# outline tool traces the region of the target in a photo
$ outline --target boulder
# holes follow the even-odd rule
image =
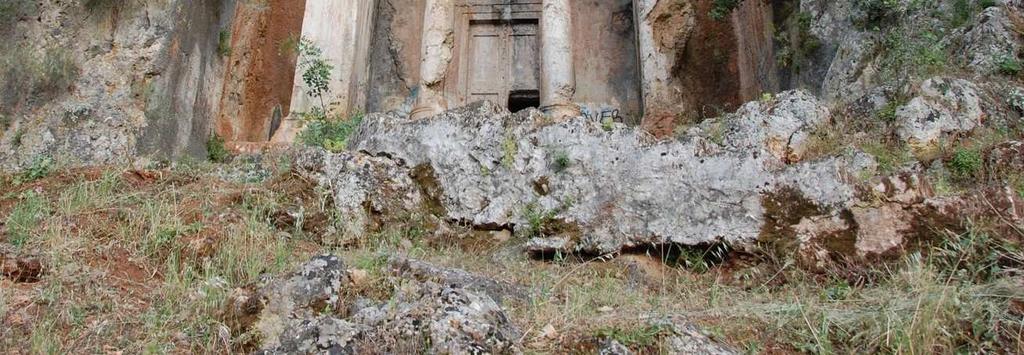
[[[723,144],[735,151],[756,151],[765,150],[774,157],[784,162],[798,162],[805,156],[811,132],[819,125],[829,122],[831,116],[828,108],[808,92],[797,90],[780,93],[772,100],[766,102],[756,101],[748,103],[735,113],[724,118],[731,132],[725,136]],[[712,122],[703,125],[706,130],[719,123]]]
[[[935,147],[945,137],[968,133],[980,125],[985,117],[977,87],[972,83],[964,80],[936,77],[924,81],[920,85],[917,96],[896,110],[897,134],[915,150],[922,151]]]
[[[255,353],[268,355],[273,354],[316,354],[320,353],[335,354],[356,354],[354,347],[357,338],[364,329],[358,325],[339,319],[327,316],[319,316],[313,318],[293,320],[280,336],[280,344],[271,348],[266,348]]]
[[[229,301],[228,314],[229,323],[246,319],[255,320],[254,329],[262,342],[260,354],[324,353],[355,354],[371,352],[380,353],[477,353],[510,354],[519,353],[519,331],[511,322],[502,307],[485,293],[467,290],[476,279],[465,271],[432,267],[450,278],[444,285],[412,278],[398,289],[388,302],[378,304],[364,299],[347,302],[351,307],[346,318],[334,311],[342,307],[340,298],[344,287],[349,284],[342,260],[335,256],[326,255],[316,257],[301,266],[296,272],[266,281],[266,285],[250,293],[236,292]],[[406,270],[426,270],[424,264],[406,259],[392,259]],[[239,317],[239,312],[252,316]],[[409,268],[410,262],[419,266]]]
[[[674,141],[652,142],[646,134],[625,127],[606,132],[599,124],[582,118],[551,124],[538,111],[524,111],[513,115],[491,103],[479,103],[416,122],[388,114],[370,114],[350,144],[351,149],[376,157],[385,157],[406,168],[410,177],[417,171],[428,171],[431,179],[414,179],[439,207],[432,209],[445,219],[488,230],[507,228],[526,238],[560,238],[557,244],[572,248],[563,252],[612,253],[628,246],[672,243],[695,245],[722,241],[744,246],[758,239],[764,224],[763,195],[789,186],[822,206],[843,207],[853,200],[854,190],[845,177],[874,164],[859,154],[788,166],[782,160],[797,151],[809,127],[828,118],[827,110],[806,93],[796,92],[781,94],[773,104],[752,104],[740,112],[722,147],[696,134]],[[342,159],[321,152],[325,168],[310,173],[336,190],[336,200],[348,200],[350,186],[369,186],[364,182],[352,182],[352,173],[334,167],[355,153],[342,153]],[[362,205],[364,198],[339,202],[341,206]]]
[[[242,309],[259,309],[258,320],[255,325],[261,334],[265,346],[275,348],[282,345],[284,330],[294,327],[296,319],[308,319],[337,304],[342,287],[347,283],[345,267],[341,259],[332,255],[320,255],[302,265],[299,270],[283,278],[271,281],[257,291],[257,295],[260,305],[251,307],[250,299],[254,296],[247,296],[244,301],[240,299],[232,304],[250,305]]]
[[[399,161],[357,153],[345,152],[334,154],[319,149],[308,149],[300,152],[295,161],[296,168],[310,176],[322,186],[332,188],[334,208],[344,217],[342,227],[348,235],[363,235],[390,221],[379,219],[386,216],[401,216],[405,219],[411,213],[418,211],[425,201],[408,168]]]

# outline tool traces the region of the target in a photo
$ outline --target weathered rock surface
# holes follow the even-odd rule
[[[260,290],[258,296],[261,301],[259,320],[255,326],[263,336],[264,345],[274,347],[281,345],[284,340],[285,329],[282,324],[292,324],[294,320],[312,317],[338,302],[338,296],[346,280],[344,264],[339,257],[325,255],[316,257],[301,266],[299,270],[286,278],[272,281]]]
[[[510,321],[501,306],[485,294],[471,291],[455,282],[441,285],[430,281],[403,283],[391,300],[379,305],[364,300],[353,302],[348,317],[344,318],[331,310],[343,307],[341,298],[349,282],[344,270],[344,263],[336,256],[325,255],[316,257],[301,266],[297,272],[270,281],[253,292],[238,292],[232,296],[226,314],[231,321],[241,322],[235,331],[255,330],[262,342],[261,354],[276,354],[336,353],[340,354],[379,353],[482,353],[503,354],[518,353],[519,331]],[[465,276],[470,274],[460,270],[446,270],[449,274]]]
[[[423,261],[397,256],[393,256],[388,261],[389,271],[396,276],[409,279],[423,281],[432,281],[443,285],[463,287],[471,291],[484,293],[499,303],[505,300],[524,301],[528,299],[528,293],[523,287],[483,276],[470,273],[463,270],[441,267]]]
[[[480,228],[517,227],[523,231],[530,213],[551,216],[549,223],[559,229],[528,237],[570,237],[575,251],[604,254],[632,245],[674,243],[693,245],[725,240],[740,245],[754,241],[761,234],[765,219],[763,196],[783,188],[792,188],[821,206],[842,208],[853,200],[854,189],[844,180],[849,174],[871,166],[870,160],[853,156],[790,166],[771,153],[770,141],[796,141],[813,123],[827,118],[827,111],[806,94],[788,93],[772,104],[753,104],[730,124],[723,147],[697,135],[674,142],[650,143],[645,135],[625,128],[606,132],[598,124],[581,119],[545,126],[542,116],[533,111],[512,115],[489,102],[451,111],[430,119],[413,122],[389,115],[369,115],[351,147],[377,157],[387,157],[411,170],[431,170],[433,191],[446,219],[469,223]],[[331,181],[345,193],[343,183],[352,176],[313,173],[322,181]],[[779,145],[778,153],[793,152],[792,146]],[[331,167],[321,171],[342,171]]]
[[[934,146],[944,137],[968,132],[981,125],[985,115],[982,109],[977,87],[968,81],[957,79],[934,78],[923,81],[920,86],[918,95],[896,110],[895,114],[898,126],[897,133],[915,149],[923,149]]]
[[[305,150],[299,154],[295,162],[297,168],[316,178],[319,184],[333,189],[333,197],[334,207],[346,218],[342,220],[342,227],[348,234],[363,235],[375,226],[388,221],[380,219],[386,211],[388,216],[400,216],[405,219],[412,213],[420,210],[426,201],[412,178],[408,168],[391,159],[347,152],[333,154],[320,150]]]
[[[962,56],[967,67],[979,73],[989,73],[997,71],[1001,62],[1010,58],[1016,58],[1022,47],[1022,35],[1012,17],[1020,17],[1019,4],[1013,5],[1005,6],[993,6],[985,9],[976,19],[976,23],[957,39],[960,44],[957,52]]]
[[[680,319],[665,318],[650,321],[648,324],[660,330],[659,338],[658,353],[673,354],[725,355],[738,354],[736,351],[715,342],[702,332],[698,326]],[[628,355],[636,353],[615,339],[602,339],[598,348],[598,353],[604,355]]]

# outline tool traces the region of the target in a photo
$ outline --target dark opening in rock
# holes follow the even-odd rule
[[[514,113],[529,108],[538,108],[540,105],[540,96],[538,90],[515,90],[510,92],[508,102],[508,107],[509,111]]]

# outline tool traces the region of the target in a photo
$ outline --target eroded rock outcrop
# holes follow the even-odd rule
[[[942,138],[967,133],[981,125],[985,116],[976,86],[970,82],[958,79],[932,78],[921,83],[918,95],[896,110],[895,115],[898,127],[897,132],[901,138],[909,143],[911,147],[920,150],[936,146]]]
[[[289,354],[326,353],[353,354],[371,352],[396,353],[477,353],[510,354],[518,353],[519,331],[511,322],[502,307],[485,294],[472,291],[455,284],[441,285],[430,281],[403,283],[389,301],[379,304],[370,301],[342,302],[350,283],[341,258],[324,254],[314,258],[289,275],[267,281],[266,285],[250,292],[238,291],[231,297],[226,313],[229,322],[235,325],[235,331],[255,331],[261,341],[261,354]],[[347,317],[335,311],[349,308]],[[461,270],[452,272],[469,275]]]
[[[415,122],[389,115],[369,115],[352,145],[355,149],[378,157],[387,157],[409,168],[430,167],[445,220],[466,222],[480,228],[515,227],[523,231],[532,217],[547,216],[547,223],[560,228],[524,237],[570,237],[574,251],[604,254],[632,245],[674,243],[693,245],[723,241],[742,245],[756,240],[764,223],[763,194],[788,186],[824,206],[843,206],[853,199],[853,189],[844,180],[847,173],[870,167],[870,161],[851,157],[831,159],[798,166],[787,166],[772,153],[768,142],[778,138],[788,141],[810,127],[805,121],[828,115],[809,95],[787,94],[774,104],[749,109],[765,116],[778,115],[790,117],[791,125],[766,124],[755,115],[744,115],[725,141],[746,143],[719,145],[699,135],[674,142],[651,143],[645,135],[629,129],[604,130],[599,124],[580,119],[546,126],[541,114],[529,111],[513,115],[490,103],[479,104]],[[346,174],[316,176],[344,189]],[[813,112],[812,118],[805,117],[804,111]]]

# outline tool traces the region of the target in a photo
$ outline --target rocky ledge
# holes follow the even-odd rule
[[[348,218],[347,233],[366,233],[387,218],[405,218],[411,214],[432,215],[443,221],[485,230],[513,230],[533,253],[575,253],[602,255],[650,245],[708,246],[722,243],[745,250],[765,241],[800,249],[810,264],[838,257],[868,257],[898,250],[921,234],[922,228],[959,224],[958,211],[947,206],[969,204],[961,199],[937,198],[926,178],[912,172],[873,180],[878,165],[870,155],[852,150],[838,156],[807,160],[812,129],[833,119],[827,107],[805,91],[789,91],[768,100],[752,102],[723,119],[708,121],[668,141],[655,141],[639,130],[577,118],[562,122],[550,122],[538,111],[528,110],[513,114],[486,101],[419,121],[386,114],[370,114],[350,142],[350,151],[335,154],[312,149],[298,154],[298,171],[333,189],[335,206]],[[995,193],[1007,215],[1022,205],[1015,194]]]

